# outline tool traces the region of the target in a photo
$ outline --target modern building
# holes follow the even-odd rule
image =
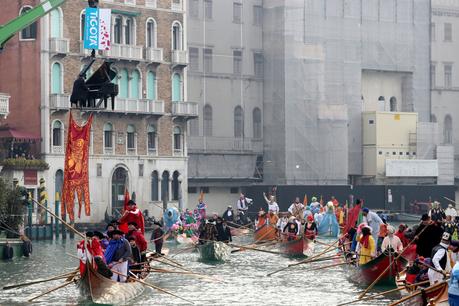
[[[156,210],[158,216],[163,206],[171,205],[182,206],[187,193],[187,120],[197,116],[197,103],[187,102],[187,50],[185,10],[183,0],[106,0],[99,6],[112,9],[111,32],[111,51],[98,52],[96,61],[89,73],[97,69],[105,58],[113,62],[112,68],[118,73],[115,81],[120,87],[114,110],[106,109],[95,111],[91,134],[89,175],[92,213],[91,217],[84,217],[76,222],[97,222],[104,218],[105,210],[111,216],[122,207],[124,191],[134,192],[141,209]],[[0,56],[0,91],[9,95],[10,113],[7,119],[2,122],[8,131],[19,132],[17,137],[29,138],[36,148],[29,146],[35,156],[46,162],[49,166],[19,178],[20,182],[36,194],[39,178],[45,178],[51,204],[55,199],[55,193],[61,191],[63,179],[64,151],[70,111],[79,123],[84,123],[90,114],[70,108],[69,98],[73,83],[80,71],[89,61],[89,51],[82,48],[85,1],[68,1],[14,37]],[[9,1],[3,4],[0,25],[36,5],[40,1],[30,0],[26,1]]]
[[[262,39],[263,19],[263,1],[259,0],[230,1],[214,0],[189,0],[187,11],[187,37],[189,56],[188,79],[188,96],[190,100],[199,102],[199,118],[189,121],[188,151],[189,155],[188,174],[188,203],[190,207],[196,205],[201,190],[205,193],[205,200],[211,205],[210,210],[220,211],[229,204],[234,204],[238,197],[240,186],[247,186],[261,181],[262,175],[260,165],[263,161],[263,92],[264,60]]]
[[[459,51],[459,1],[432,0],[431,27],[430,37],[431,39],[431,78],[432,122],[438,122],[439,138],[439,142],[454,152],[454,167],[449,168],[454,170],[454,176],[457,186],[459,184],[459,105],[457,102],[459,99],[459,60],[457,55]]]

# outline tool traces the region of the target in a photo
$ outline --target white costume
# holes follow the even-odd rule
[[[376,243],[378,241],[378,237],[380,228],[380,226],[383,222],[381,218],[374,212],[373,211],[369,211],[367,215],[363,217],[363,222],[368,224],[367,225],[371,228],[372,235]]]

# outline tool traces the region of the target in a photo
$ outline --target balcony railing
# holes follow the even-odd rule
[[[164,114],[164,101],[159,101],[144,99],[117,98],[116,97],[115,106],[115,112],[135,113],[156,114]]]
[[[180,116],[197,117],[199,112],[198,107],[198,103],[194,102],[183,102],[179,101],[181,102],[173,102],[172,105],[172,114],[175,116]]]
[[[52,151],[53,153],[58,154],[63,154],[64,152],[64,147],[63,145],[59,146],[54,146],[53,144]]]
[[[261,139],[245,138],[221,137],[194,137],[192,136],[187,138],[188,140],[188,150],[191,152],[205,152],[209,151],[214,152],[240,152],[261,153],[263,150],[263,144]]]
[[[9,102],[10,96],[4,93],[0,93],[0,117],[6,118],[8,116],[9,112]]]
[[[70,102],[69,95],[61,94],[51,94],[50,97],[50,108],[53,109],[69,109],[70,107]]]
[[[148,8],[156,8],[157,6],[157,0],[145,0],[145,6]]]
[[[140,46],[121,44],[112,44],[110,50],[104,52],[104,54],[108,57],[124,59],[133,60],[142,60],[143,58],[143,48],[144,47]]]
[[[187,51],[185,50],[172,50],[171,59],[172,64],[175,65],[180,65],[185,66],[188,64],[187,55]]]
[[[49,46],[50,52],[55,53],[63,54],[67,54],[69,51],[69,39],[61,38],[50,38]]]
[[[146,48],[146,55],[145,57],[148,62],[152,62],[159,63],[163,61],[163,49],[161,48]]]
[[[124,0],[125,4],[132,5],[136,5],[136,0],[125,0],[125,2]]]
[[[171,6],[171,10],[180,11],[181,11],[183,7],[182,2],[182,0],[172,0]]]

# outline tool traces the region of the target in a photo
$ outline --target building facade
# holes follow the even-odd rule
[[[115,215],[122,206],[125,188],[135,193],[139,207],[159,215],[162,208],[168,205],[183,206],[187,191],[187,120],[197,116],[197,104],[187,101],[187,56],[185,4],[182,0],[113,0],[104,2],[99,6],[112,9],[111,50],[96,53],[97,60],[87,75],[96,70],[104,59],[113,61],[112,69],[118,73],[115,81],[120,87],[114,110],[104,109],[92,112],[94,116],[91,134],[89,175],[92,213],[91,217],[84,217],[76,222],[96,222],[104,219],[104,214]],[[63,180],[64,156],[68,120],[70,112],[79,123],[84,123],[90,113],[70,108],[69,99],[73,83],[81,70],[89,61],[89,51],[82,48],[82,34],[84,30],[84,10],[87,5],[86,1],[67,1],[64,5],[52,11],[35,24],[36,35],[24,42],[20,36],[13,39],[13,49],[4,53],[13,52],[15,48],[32,53],[33,73],[28,73],[30,68],[23,65],[9,68],[22,77],[29,76],[27,82],[37,87],[32,93],[25,93],[16,100],[14,94],[20,94],[21,90],[9,90],[10,82],[0,84],[0,92],[10,93],[12,107],[18,99],[30,109],[36,110],[33,126],[30,121],[17,119],[13,107],[7,122],[27,131],[38,133],[41,139],[39,152],[42,159],[49,164],[49,169],[38,175],[46,179],[51,204],[55,199],[55,192],[60,192]],[[18,0],[8,12],[12,19],[27,3]],[[30,44],[35,47],[32,52],[24,44]],[[3,67],[9,64],[3,61]],[[10,54],[12,58],[18,55]]]
[[[438,123],[438,134],[439,142],[445,146],[450,148],[454,153],[454,167],[450,167],[453,173],[457,186],[459,181],[459,106],[457,102],[459,99],[459,80],[457,77],[459,74],[459,61],[457,57],[459,50],[459,1],[433,0],[432,4],[431,27],[431,88],[432,110],[432,121]]]
[[[262,38],[263,20],[263,0],[235,1],[207,0],[189,0],[187,10],[188,47],[189,53],[188,82],[188,94],[190,100],[199,102],[199,119],[189,120],[188,138],[189,160],[188,202],[192,206],[196,204],[201,191],[205,192],[205,201],[210,204],[209,210],[220,211],[237,200],[240,186],[247,186],[262,180],[261,165],[263,153],[262,141],[263,133],[263,92],[264,62]]]

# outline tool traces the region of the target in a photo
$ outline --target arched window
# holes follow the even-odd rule
[[[60,64],[56,62],[52,66],[51,85],[51,94],[61,94],[62,92],[62,68]]]
[[[134,23],[132,18],[127,18],[125,21],[125,34],[124,32],[125,38],[124,36],[125,43],[126,45],[130,45],[134,44]]]
[[[55,121],[54,121],[52,129],[52,143],[53,147],[58,147],[63,146],[63,125],[61,121],[57,120]]]
[[[156,139],[157,135],[156,128],[154,125],[149,125],[147,129],[147,135],[148,149],[149,153],[156,153]]]
[[[156,170],[152,172],[151,179],[151,201],[158,201],[159,199],[159,178],[158,173]]]
[[[129,89],[128,78],[128,71],[125,69],[121,69],[119,76],[119,97],[122,98],[127,98],[128,96]]]
[[[244,125],[243,110],[241,106],[237,106],[234,110],[234,137],[243,137],[244,133]]]
[[[146,46],[149,48],[156,48],[157,43],[156,40],[156,23],[154,19],[150,18],[151,19],[148,19],[146,26]]]
[[[50,37],[53,38],[61,38],[62,36],[62,13],[60,9],[55,9],[50,12]]]
[[[172,184],[172,200],[176,200],[175,201],[179,200],[180,194],[180,188],[179,175],[180,175],[178,171],[174,171],[173,175]]]
[[[174,151],[179,152],[181,152],[182,148],[182,138],[181,131],[180,127],[176,126],[173,131],[173,143]]]
[[[452,119],[450,115],[446,115],[444,122],[444,143],[447,144],[452,144],[453,137],[452,132]]]
[[[37,22],[34,22],[29,26],[23,29],[20,33],[20,40],[35,39],[37,38]],[[30,6],[23,6],[20,11],[20,15],[22,15],[26,13],[32,9]]]
[[[57,170],[55,174],[55,192],[59,193],[59,195],[62,195],[62,191],[64,175],[62,170]]]
[[[83,40],[84,38],[85,19],[85,10],[82,10],[80,14],[80,40]]]
[[[181,24],[177,21],[176,20],[173,24],[172,29],[172,50],[182,50],[183,47],[182,28]]]
[[[395,97],[391,97],[390,100],[390,111],[393,112],[397,112],[398,110],[397,103],[397,99]]]
[[[135,99],[139,99],[141,97],[140,82],[140,73],[136,70],[135,69],[132,73],[130,83],[131,81],[130,91],[131,95],[131,98]]]
[[[182,101],[182,84],[181,75],[178,73],[174,73],[172,81],[172,100],[173,102]]]
[[[154,72],[150,71],[147,74],[147,99],[152,100],[156,100],[156,76]]]
[[[113,149],[113,127],[111,123],[105,123],[103,128],[104,134],[104,150],[107,151],[112,151]]]
[[[204,106],[203,113],[203,132],[204,136],[212,136],[212,124],[213,126],[212,119],[212,107],[208,104]]]
[[[136,146],[135,135],[136,130],[134,126],[134,125],[129,124],[127,127],[127,146],[128,150],[135,150]]]
[[[120,16],[116,16],[114,20],[113,35],[113,42],[117,44],[121,44],[122,30],[122,19]]]
[[[262,136],[262,130],[261,115],[261,111],[257,106],[253,111],[253,137],[257,139],[260,139]]]
[[[164,171],[162,175],[161,186],[161,195],[163,203],[163,205],[168,203],[169,197],[169,173],[168,171]]]

